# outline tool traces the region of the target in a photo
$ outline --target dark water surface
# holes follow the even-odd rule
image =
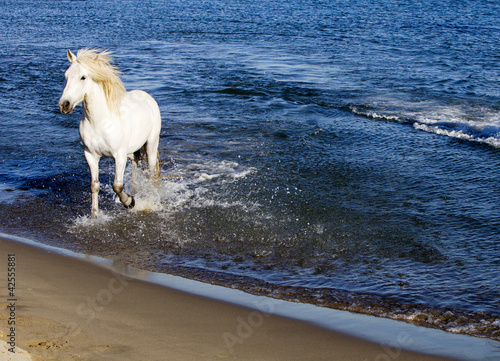
[[[1,1],[0,22],[0,210],[2,231],[30,237],[51,244],[126,262],[145,269],[178,274],[251,292],[397,319],[456,332],[500,340],[500,181],[500,2],[481,1],[315,1],[131,1],[89,1]],[[75,52],[81,47],[111,48],[127,89],[145,89],[158,100],[162,113],[162,182],[152,186],[142,174],[140,190],[127,185],[138,201],[135,211],[128,212],[117,203],[112,190],[113,162],[101,160],[101,217],[90,220],[90,179],[78,133],[81,106],[70,117],[59,113],[56,104],[63,90],[67,48]]]

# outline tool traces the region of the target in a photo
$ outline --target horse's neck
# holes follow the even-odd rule
[[[110,109],[105,96],[103,89],[96,83],[92,92],[88,92],[83,102],[84,115],[87,120],[91,122],[95,127],[105,122],[107,122],[115,118],[117,116]]]

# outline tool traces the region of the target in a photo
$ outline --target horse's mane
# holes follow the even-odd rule
[[[79,50],[77,54],[77,61],[85,67],[89,71],[89,75],[93,80],[101,85],[104,91],[108,105],[112,111],[119,113],[119,101],[126,92],[126,90],[118,74],[121,74],[118,68],[111,64],[112,58],[111,56],[112,52],[107,50],[102,51],[98,49],[93,49],[85,48]]]

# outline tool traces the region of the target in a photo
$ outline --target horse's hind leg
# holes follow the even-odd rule
[[[159,142],[159,138],[152,141],[148,141],[146,144],[146,149],[148,168],[151,178],[155,177],[160,178],[159,156],[158,147]]]
[[[138,163],[140,159],[141,155],[141,154],[140,150],[138,150],[132,154],[129,154],[128,157],[131,161],[132,167],[132,184],[134,187],[138,187],[138,181],[137,177]]]
[[[135,206],[135,202],[134,198],[123,191],[124,186],[123,183],[124,174],[127,158],[126,156],[121,157],[115,156],[115,178],[113,184],[113,189],[120,199],[121,203],[127,208],[132,208]]]

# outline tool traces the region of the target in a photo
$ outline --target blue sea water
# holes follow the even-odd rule
[[[500,340],[500,186],[500,3],[496,1],[351,1],[331,0],[79,1],[2,1],[0,18],[0,199],[1,231],[34,238],[42,242],[126,262],[148,270],[177,274],[258,294],[387,317],[454,332]],[[127,89],[144,89],[157,99],[162,113],[161,153],[162,184],[150,185],[143,176],[140,190],[127,186],[137,199],[136,211],[127,211],[116,202],[111,186],[114,173],[112,160],[101,160],[101,218],[90,220],[90,178],[78,132],[81,107],[69,116],[61,114],[56,106],[63,89],[67,48],[74,52],[85,46],[112,50]]]

